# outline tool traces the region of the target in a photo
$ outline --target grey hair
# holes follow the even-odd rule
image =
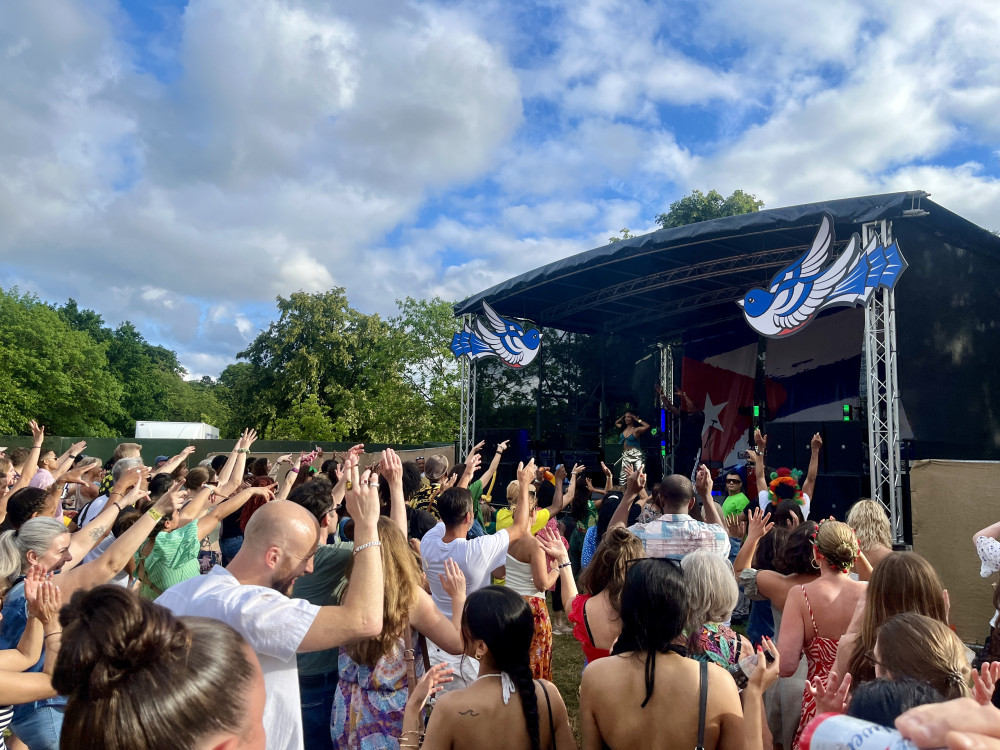
[[[124,458],[118,460],[114,465],[112,469],[112,477],[115,482],[117,482],[125,472],[133,468],[141,467],[142,463],[142,458]]]
[[[28,520],[17,530],[6,531],[0,537],[0,585],[4,588],[8,587],[12,578],[22,573],[27,565],[26,553],[30,550],[39,555],[43,555],[57,536],[68,532],[64,524],[53,518],[39,516]]]
[[[689,592],[689,605],[688,628],[692,632],[707,623],[717,623],[726,621],[730,616],[737,603],[739,594],[732,566],[728,559],[706,549],[698,549],[684,556],[681,562],[685,583]]]

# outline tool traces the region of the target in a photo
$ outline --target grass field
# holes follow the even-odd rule
[[[578,641],[571,635],[553,635],[553,653],[552,658],[553,680],[560,692],[568,709],[571,725],[579,745],[580,739],[579,708],[579,688],[584,662],[582,649]]]

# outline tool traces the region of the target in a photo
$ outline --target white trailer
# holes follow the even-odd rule
[[[196,422],[137,421],[135,431],[135,438],[158,439],[184,439],[188,440],[209,439],[219,439],[219,429],[206,423]]]

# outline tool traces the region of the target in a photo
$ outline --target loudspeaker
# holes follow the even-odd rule
[[[863,425],[861,421],[837,422],[825,422],[824,444],[823,455],[828,473],[856,474],[861,472],[864,461],[862,438],[862,431]]]
[[[806,474],[811,456],[811,441],[814,434],[818,433],[824,437],[824,422],[795,422],[794,427],[794,458],[795,462],[794,467]],[[819,471],[823,471],[822,458],[822,452]]]
[[[816,479],[816,483],[811,501],[810,519],[815,521],[832,516],[838,520],[844,520],[849,509],[857,500],[865,494],[863,476],[859,474],[819,474]]]
[[[767,467],[771,468],[784,467],[793,468],[795,464],[795,436],[793,423],[780,422],[768,424],[766,429],[767,447],[765,462]]]

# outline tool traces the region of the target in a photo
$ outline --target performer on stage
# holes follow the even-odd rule
[[[645,463],[645,455],[641,448],[641,435],[649,431],[651,425],[638,418],[631,410],[626,410],[622,417],[615,421],[616,427],[622,430],[620,441],[623,446],[620,474],[620,484],[624,485],[627,480],[626,466],[630,467],[633,471],[637,471],[641,465]]]
[[[688,395],[683,391],[675,390],[675,395],[681,400],[681,408],[676,407],[663,391],[662,387],[658,382],[654,387],[663,407],[680,419],[679,436],[675,445],[674,458],[674,473],[692,478],[698,464],[702,447],[702,437],[705,420],[704,411],[698,410]]]

